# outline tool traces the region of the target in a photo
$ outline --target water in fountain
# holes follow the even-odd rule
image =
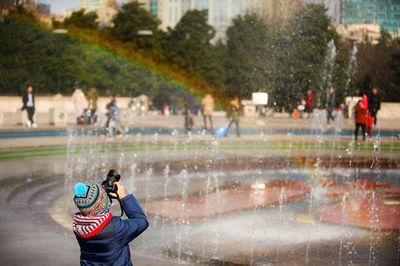
[[[323,76],[322,83],[322,87],[329,87],[333,85],[332,83],[334,72],[335,65],[337,54],[337,52],[334,40],[330,40],[328,43],[327,48],[327,52],[325,58]]]
[[[358,206],[355,197],[369,197],[370,193],[361,189],[354,193],[347,190],[355,178],[369,178],[375,181],[393,180],[397,172],[382,172],[380,148],[380,139],[375,139],[375,163],[370,171],[360,164],[354,142],[348,143],[348,151],[329,146],[331,139],[321,130],[315,130],[315,135],[307,137],[315,140],[301,144],[304,149],[300,153],[295,148],[298,143],[297,137],[290,133],[283,138],[285,144],[275,148],[268,135],[262,135],[250,145],[246,145],[247,140],[236,146],[228,141],[195,136],[129,135],[123,140],[111,142],[100,140],[89,130],[71,129],[66,176],[66,200],[71,198],[71,185],[78,180],[90,180],[101,182],[109,168],[115,168],[121,172],[125,186],[129,191],[134,192],[146,210],[152,226],[135,243],[135,252],[145,252],[151,256],[166,257],[180,263],[231,263],[251,265],[300,263],[306,265],[325,264],[355,264],[389,262],[398,257],[398,237],[395,241],[393,255],[384,255],[385,250],[383,233],[373,229],[368,232],[348,225],[346,219],[355,215],[350,211]],[[319,212],[326,207],[329,211],[339,200],[340,223],[327,222]],[[378,224],[380,208],[378,190],[366,206],[373,215],[368,218]],[[334,188],[336,195],[332,198],[326,197]],[[295,162],[303,156],[306,160],[304,164]],[[338,187],[320,184],[334,182]],[[74,213],[73,202],[67,213]],[[119,209],[114,207],[112,211],[119,214]],[[270,197],[270,203],[263,202]],[[302,195],[302,185],[306,189]],[[341,193],[342,188],[348,192]]]
[[[301,138],[291,132],[277,137],[278,141],[271,141],[276,137],[263,133],[258,136],[244,137],[240,142],[201,135],[181,135],[174,129],[171,135],[158,134],[148,135],[140,133],[126,136],[123,140],[106,141],[98,139],[98,129],[69,129],[65,194],[64,199],[71,199],[71,186],[78,181],[92,181],[101,182],[110,168],[115,168],[120,172],[127,190],[135,193],[149,217],[151,226],[135,243],[135,252],[144,252],[152,256],[167,258],[177,263],[230,264],[258,265],[273,264],[285,265],[294,264],[316,265],[333,264],[376,264],[380,262],[389,263],[399,258],[400,241],[398,236],[389,256],[381,234],[375,227],[370,228],[354,218],[356,211],[367,198],[369,202],[361,207],[368,209],[370,224],[379,225],[381,192],[377,190],[367,191],[359,187],[353,192],[353,180],[366,178],[376,182],[391,180],[393,186],[400,187],[392,178],[399,172],[382,172],[381,155],[381,139],[376,137],[373,142],[373,157],[368,154],[360,159],[360,148],[354,141],[344,142],[341,131],[343,120],[339,111],[336,115],[334,135],[327,135],[326,111],[316,110],[312,116],[310,127],[312,134]],[[329,41],[324,73],[325,86],[331,85],[336,53],[334,42]],[[391,150],[395,152],[396,140],[392,138]],[[71,200],[67,213],[75,212]],[[365,161],[372,159],[372,167],[366,166]],[[367,227],[370,231],[360,229],[356,226]],[[119,209],[114,206],[112,210],[118,214]],[[347,147],[346,151],[341,148],[343,142]]]
[[[349,62],[347,72],[347,78],[345,87],[345,91],[347,96],[351,96],[350,93],[350,91],[352,80],[353,77],[357,67],[357,56],[358,50],[357,45],[353,44],[351,49]]]
[[[317,100],[317,105],[321,109],[315,109],[313,115],[312,119],[311,128],[312,132],[319,131],[325,131],[327,127],[327,116],[326,111],[323,107],[321,102],[322,98],[321,96],[325,94],[324,90],[332,86],[332,81],[334,72],[335,64],[337,53],[335,43],[333,39],[328,42],[325,58],[322,75],[322,79],[320,87],[320,96]],[[336,123],[336,130],[341,129],[341,125],[342,119],[339,118]]]

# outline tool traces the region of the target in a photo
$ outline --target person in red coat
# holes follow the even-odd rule
[[[370,103],[368,96],[364,93],[361,100],[362,102],[362,103],[367,110],[366,128],[366,132],[369,137],[372,137],[372,126],[374,122],[374,118],[371,113],[370,110],[369,101]]]
[[[310,115],[313,111],[315,107],[314,102],[314,96],[311,88],[310,87],[307,91],[306,98],[306,103],[305,108],[307,113]]]
[[[357,142],[359,128],[361,128],[362,132],[363,140],[367,139],[366,138],[366,131],[368,119],[368,110],[364,104],[362,100],[360,100],[355,107],[355,125],[356,123],[355,132],[355,139]]]
[[[363,92],[362,97],[362,99],[361,100],[365,108],[368,110],[369,106],[368,107],[369,100],[368,102],[368,97],[365,92],[364,94]]]

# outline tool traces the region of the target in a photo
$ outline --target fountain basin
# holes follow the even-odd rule
[[[320,221],[343,225],[360,227],[380,231],[400,231],[400,190],[392,190],[388,189],[386,190],[359,190],[347,196],[344,196],[341,202],[323,207],[317,211],[316,216]]]
[[[224,215],[228,213],[235,212],[258,207],[275,207],[276,205],[283,204],[305,198],[310,190],[309,186],[300,181],[288,180],[274,180],[269,182],[252,185],[241,186],[204,195],[199,195],[180,198],[168,198],[147,203],[144,207],[147,215],[159,216],[167,219],[175,223],[187,222],[201,220],[219,215]]]
[[[366,180],[375,180],[378,175],[380,183],[371,187],[369,183],[356,189],[364,193],[383,190],[393,192],[399,188],[398,170],[390,167],[394,160],[387,160],[388,165],[381,163],[379,170],[368,168],[368,158],[358,158],[357,168],[345,167],[345,161],[332,164],[322,156],[317,170],[312,163],[318,162],[314,157],[302,158],[296,157],[296,163],[273,153],[251,155],[248,151],[236,152],[220,151],[210,156],[209,152],[190,151],[131,153],[127,152],[72,155],[68,160],[74,171],[64,179],[65,157],[25,159],[30,169],[21,169],[19,162],[3,164],[4,169],[14,168],[16,178],[9,176],[9,185],[14,187],[6,203],[15,215],[41,228],[73,238],[71,230],[71,216],[76,210],[71,199],[71,188],[75,182],[90,180],[101,182],[110,166],[117,168],[122,174],[125,187],[136,195],[149,216],[150,227],[133,245],[134,254],[148,254],[149,258],[162,258],[173,263],[232,265],[301,265],[353,264],[363,265],[371,259],[373,265],[378,262],[382,265],[396,265],[398,237],[397,231],[387,233],[376,230],[365,230],[356,225],[319,220],[315,213],[322,207],[330,207],[341,203],[340,199],[352,189],[356,190],[352,181],[362,176]],[[396,206],[397,199],[393,193],[386,193],[382,198],[383,205]],[[318,199],[313,193],[320,188],[331,193],[330,198],[321,193]],[[35,182],[37,178],[43,179],[43,172],[52,179]],[[389,181],[394,189],[385,188]],[[56,226],[54,219],[65,227]],[[117,205],[114,214],[120,214]],[[158,211],[152,213],[151,207]],[[375,254],[370,256],[371,248]],[[25,174],[31,169],[30,176]],[[172,203],[169,208],[166,202]]]

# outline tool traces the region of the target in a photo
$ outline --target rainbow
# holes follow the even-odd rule
[[[176,90],[176,94],[183,97],[188,94],[193,96],[196,98],[202,98],[207,92],[213,95],[219,105],[224,105],[226,101],[221,94],[221,90],[211,85],[199,76],[194,75],[175,65],[168,64],[168,63],[157,58],[152,54],[142,50],[138,50],[134,45],[115,40],[111,40],[107,38],[108,36],[97,31],[82,29],[74,27],[69,27],[67,36],[76,40],[84,44],[84,46],[99,53],[111,53],[120,59],[150,72],[173,85]]]
[[[156,60],[152,55],[143,51],[139,50],[132,45],[115,40],[111,40],[99,32],[90,30],[81,29],[73,27],[69,27],[68,30],[68,35],[72,38],[76,39],[85,44],[89,48],[99,52],[111,53],[119,58],[129,62],[141,68],[145,69],[158,76],[172,83],[181,90],[188,91],[194,94],[203,94],[203,91],[209,89],[209,85],[198,79],[197,80],[181,69],[166,64]]]
[[[177,65],[171,64],[164,59],[160,58],[153,53],[143,50],[138,49],[135,45],[110,38],[110,36],[99,31],[88,29],[84,29],[71,26],[64,29],[68,31],[63,37],[56,38],[67,38],[75,41],[82,45],[85,49],[89,49],[95,53],[109,55],[113,56],[117,59],[149,72],[156,77],[169,84],[174,88],[174,95],[184,99],[189,95],[198,98],[203,97],[206,93],[210,93],[215,98],[218,105],[226,103],[227,99],[222,96],[222,90],[213,86],[201,77],[193,74]],[[50,33],[55,29],[47,22],[39,20],[41,18],[34,19],[28,14],[16,14],[11,18],[26,26],[31,27]]]

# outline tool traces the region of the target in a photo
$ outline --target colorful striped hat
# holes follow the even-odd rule
[[[83,216],[91,217],[103,214],[109,211],[110,205],[111,207],[111,202],[108,196],[103,187],[95,183],[92,182],[87,184],[83,183],[79,183],[75,184],[74,189],[74,202],[80,211]]]

